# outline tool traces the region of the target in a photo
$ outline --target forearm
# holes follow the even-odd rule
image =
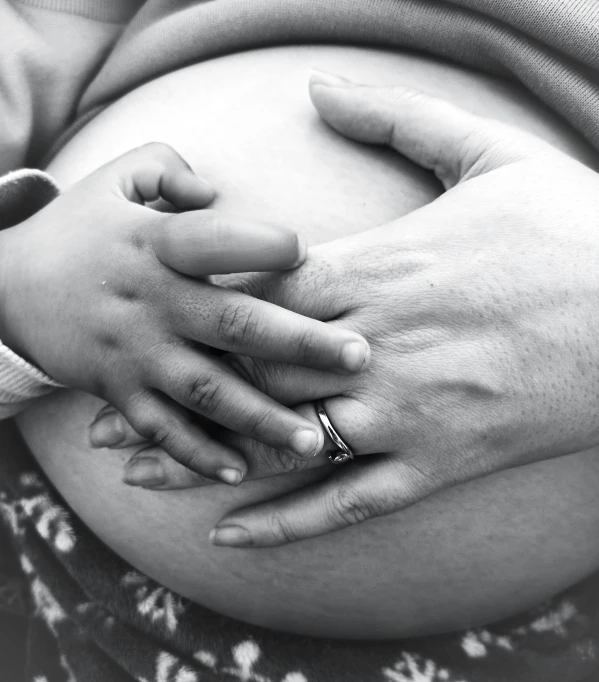
[[[11,254],[7,253],[7,232],[0,232],[0,420],[15,415],[29,405],[32,400],[47,394],[60,385],[17,354],[10,329],[10,321],[6,303],[7,280],[10,276],[4,266]],[[0,230],[4,230],[24,220],[50,202],[58,193],[58,188],[50,176],[39,171],[23,170],[6,175],[0,179]]]

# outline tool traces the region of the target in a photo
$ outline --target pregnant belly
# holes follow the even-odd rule
[[[234,550],[210,546],[207,537],[211,528],[228,510],[280,495],[323,474],[314,472],[243,484],[238,490],[218,485],[196,490],[160,493],[129,488],[121,483],[121,464],[131,453],[90,450],[86,429],[103,402],[86,394],[65,391],[39,402],[18,421],[25,440],[60,493],[82,519],[107,545],[136,567],[171,588],[215,610],[266,626],[317,635],[383,638],[446,630],[497,619],[528,607],[585,576],[599,564],[598,521],[599,456],[593,451],[505,472],[449,490],[400,513],[310,541],[268,550]],[[65,187],[120,153],[151,140],[166,141],[184,155],[197,172],[210,179],[219,190],[216,207],[258,219],[284,223],[306,232],[313,243],[332,239],[388,221],[433,200],[440,190],[436,182],[426,172],[383,150],[365,148],[339,138],[319,121],[308,100],[307,85],[309,66],[321,67],[371,83],[412,85],[442,95],[470,109],[530,129],[589,164],[596,160],[576,134],[515,86],[420,56],[349,47],[308,46],[270,49],[236,55],[189,67],[143,86],[106,110],[74,138],[48,168]]]

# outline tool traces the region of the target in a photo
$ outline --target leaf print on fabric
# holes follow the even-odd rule
[[[22,535],[23,531],[22,518],[23,512],[18,503],[13,501],[8,501],[6,494],[2,493],[0,496],[0,514],[5,520],[10,530],[15,537]]]
[[[575,647],[578,654],[582,660],[594,660],[597,658],[598,648],[596,643],[589,639],[577,643]]]
[[[217,665],[217,659],[215,655],[208,651],[204,650],[200,650],[194,654],[194,659],[196,660],[208,668],[214,670]]]
[[[464,635],[461,641],[462,648],[470,658],[481,658],[486,656],[491,648],[498,648],[507,651],[512,651],[514,647],[510,637],[503,635],[496,635],[485,629],[467,631]]]
[[[274,682],[271,678],[256,672],[255,667],[261,656],[261,650],[258,644],[252,640],[246,640],[233,647],[231,653],[236,666],[223,668],[222,672],[228,675],[233,676],[244,682]],[[284,676],[281,682],[308,682],[308,680],[301,672],[290,672]]]
[[[237,677],[245,682],[271,682],[267,678],[254,672],[254,667],[261,655],[261,650],[257,643],[251,640],[247,640],[233,647],[232,652],[233,659],[237,667],[233,668],[225,668],[224,672],[230,675]]]
[[[20,476],[20,484],[25,494],[22,499],[14,503],[18,521],[22,520],[21,510],[23,515],[32,520],[37,530],[44,540],[51,542],[56,550],[65,553],[71,552],[74,548],[76,540],[75,534],[65,509],[57,503],[53,502],[47,493],[40,478],[36,474],[28,473]]]
[[[147,577],[135,571],[129,571],[121,580],[121,586],[134,589],[137,610],[140,615],[147,617],[154,623],[163,623],[170,634],[174,634],[178,626],[179,619],[185,610],[182,598],[164,587],[158,586]]]
[[[115,617],[102,605],[96,602],[84,602],[77,605],[76,608],[77,613],[84,618],[89,625],[96,631],[100,628],[111,629],[115,624]]]
[[[178,659],[167,652],[161,652],[158,656],[156,664],[156,673],[155,682],[199,682],[198,675],[192,670]]]
[[[467,682],[465,680],[452,677],[447,669],[438,667],[436,663],[432,660],[424,658],[418,655],[404,652],[401,659],[395,663],[393,669],[389,668],[385,668],[382,670],[385,682]]]
[[[67,674],[66,682],[77,682],[73,672],[68,663],[64,655],[60,657],[60,663],[63,668]]]
[[[21,566],[24,572],[30,579],[30,589],[36,613],[46,624],[51,631],[56,635],[57,633],[57,624],[66,620],[67,616],[65,612],[48,587],[35,573],[33,565],[27,556],[24,553],[20,558]]]
[[[575,605],[568,600],[563,600],[554,607],[526,626],[520,628],[516,631],[518,634],[539,633],[551,633],[561,637],[566,637],[568,633],[568,626],[575,620],[578,615],[578,611]]]

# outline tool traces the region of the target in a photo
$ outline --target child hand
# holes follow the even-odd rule
[[[214,192],[166,145],[152,144],[133,151],[99,169],[25,222],[0,234],[0,338],[16,352],[30,360],[62,384],[96,394],[114,405],[141,436],[160,445],[179,462],[210,478],[238,484],[248,468],[239,452],[211,440],[188,410],[299,458],[312,456],[322,448],[322,435],[310,422],[258,391],[227,367],[208,347],[295,364],[358,373],[366,363],[370,349],[360,335],[298,315],[240,292],[219,288],[202,279],[211,274],[294,268],[304,260],[307,252],[297,235],[289,229],[253,224],[209,210],[197,211],[211,202]],[[187,214],[162,214],[143,205],[161,196]]]

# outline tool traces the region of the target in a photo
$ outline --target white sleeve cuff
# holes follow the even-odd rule
[[[43,396],[63,386],[40,370],[26,361],[0,342],[0,419],[12,416],[24,409],[30,401]]]

